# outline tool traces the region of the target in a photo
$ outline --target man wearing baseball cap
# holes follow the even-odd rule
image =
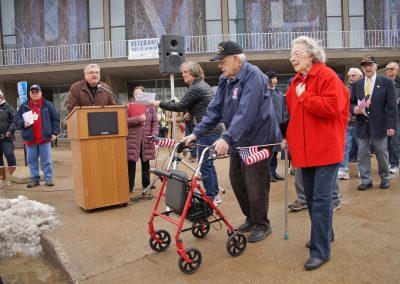
[[[247,62],[241,46],[232,40],[219,43],[217,54],[209,60],[216,61],[223,74],[220,77],[216,93],[200,123],[194,128],[193,133],[185,137],[187,145],[200,138],[223,120],[227,131],[214,143],[217,156],[223,156],[230,152],[230,165],[229,176],[233,190],[243,213],[246,217],[246,221],[237,228],[242,232],[251,232],[248,238],[249,243],[263,240],[271,231],[268,215],[270,180],[269,165],[270,159],[268,158],[248,166],[241,160],[237,147],[245,147],[277,143],[279,135],[279,129],[271,97],[268,88],[268,78],[259,68]],[[272,147],[267,147],[271,152]]]
[[[27,158],[27,163],[30,170],[31,180],[27,185],[28,188],[32,188],[40,185],[39,163],[38,160],[40,156],[40,164],[44,174],[45,181],[45,185],[50,187],[54,185],[52,178],[53,177],[51,141],[55,140],[60,131],[60,117],[53,104],[42,97],[41,87],[37,84],[33,84],[30,88],[30,99],[22,104],[19,108],[15,117],[15,121],[19,129],[22,129],[22,137],[26,146]],[[26,115],[24,116],[27,112],[32,114],[30,116]]]
[[[378,164],[378,172],[381,180],[380,185],[380,189],[388,189],[390,185],[389,160],[387,145],[388,136],[393,136],[395,132],[397,120],[397,108],[394,84],[392,80],[383,76],[377,75],[377,64],[374,56],[370,55],[366,55],[361,60],[360,64],[365,77],[353,83],[351,88],[350,109],[351,113],[356,114],[356,130],[359,143],[359,167],[361,182],[357,189],[363,191],[373,188],[371,171],[370,150],[370,140],[372,141],[375,151]]]

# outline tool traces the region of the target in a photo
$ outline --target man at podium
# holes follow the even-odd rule
[[[84,69],[84,79],[79,81],[75,83],[71,86],[68,98],[66,103],[68,114],[77,106],[95,106],[116,105],[116,98],[113,94],[108,85],[100,81],[100,66],[97,64],[88,64]]]

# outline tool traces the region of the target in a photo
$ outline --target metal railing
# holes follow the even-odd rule
[[[217,35],[185,36],[186,50],[186,54],[210,53],[214,53],[219,42],[226,40],[232,40],[238,42],[243,48],[245,52],[252,52],[276,50],[290,50],[292,40],[302,35],[306,35],[315,39],[321,40],[322,46],[327,49],[349,49],[372,48],[400,48],[400,30],[396,29],[394,30],[341,31],[292,32],[272,33],[261,33]],[[120,41],[74,44],[69,45],[49,46],[18,49],[0,50],[0,68],[8,66],[30,65],[69,62],[73,62],[97,59],[107,59],[128,58],[128,40],[122,40]]]

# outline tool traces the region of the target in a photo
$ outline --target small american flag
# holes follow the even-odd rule
[[[359,110],[362,110],[366,108],[367,104],[368,103],[370,99],[370,95],[366,95],[368,96],[365,96],[363,100],[359,102],[358,107]]]
[[[251,165],[262,160],[267,159],[270,155],[270,153],[268,149],[263,149],[259,151],[257,146],[250,146],[252,147],[240,148],[239,150],[239,154],[243,161],[246,165]]]
[[[153,136],[152,135],[151,139],[154,144],[159,146],[160,147],[166,147],[170,148],[175,146],[176,145],[176,141],[172,139],[164,138]]]

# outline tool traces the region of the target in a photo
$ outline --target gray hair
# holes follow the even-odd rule
[[[241,65],[246,59],[246,57],[244,53],[239,54],[236,55],[239,59]]]
[[[87,70],[91,68],[95,68],[99,69],[100,72],[100,66],[98,64],[92,63],[93,64],[88,64],[84,69],[84,74],[86,74]]]
[[[182,72],[184,66],[187,66],[188,68],[189,73],[196,79],[204,79],[204,72],[202,68],[198,62],[192,61],[188,61],[181,64],[180,71]]]
[[[358,68],[349,68],[348,75],[349,76],[352,74],[356,74],[360,76],[361,77],[363,77],[363,75],[362,71]]]
[[[396,69],[399,69],[399,64],[396,62],[390,62],[386,65],[386,69],[387,68],[389,64],[394,65],[395,70]]]
[[[321,46],[319,41],[318,41],[306,36],[300,36],[292,41],[292,47],[297,44],[301,44],[305,46],[306,48],[306,52],[312,56],[313,58],[312,62],[315,63],[319,62],[321,63],[325,63],[326,61],[326,56],[325,52]]]

